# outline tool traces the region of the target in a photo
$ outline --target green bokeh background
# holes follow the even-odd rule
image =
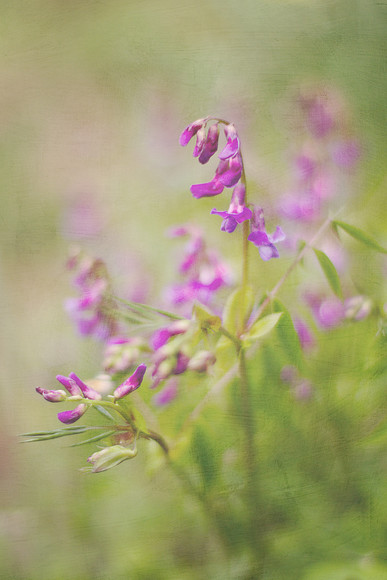
[[[76,470],[84,464],[85,450],[70,450],[59,442],[26,446],[18,444],[18,433],[56,426],[55,414],[36,395],[33,387],[54,385],[54,375],[75,370],[82,378],[99,373],[100,345],[77,338],[61,305],[72,292],[64,265],[70,242],[62,216],[80,195],[89,194],[103,217],[102,233],[84,242],[85,247],[108,261],[118,286],[127,287],[146,273],[151,277],[149,296],[155,298],[173,274],[172,243],[163,236],[167,227],[193,218],[207,230],[209,240],[236,263],[237,253],[231,239],[222,238],[209,213],[212,201],[195,202],[189,193],[189,184],[212,177],[178,146],[178,134],[192,120],[211,113],[233,120],[242,135],[247,175],[272,193],[279,189],[286,174],[286,148],[291,142],[284,105],[292,91],[309,81],[336,87],[347,99],[364,151],[359,178],[345,218],[371,232],[382,244],[386,240],[385,151],[387,4],[370,0],[279,1],[243,0],[129,0],[123,1],[19,0],[0,3],[0,74],[1,310],[0,503],[0,577],[12,579],[189,579],[224,576],[216,566],[208,568],[208,554],[217,554],[217,544],[202,538],[207,525],[194,502],[183,498],[179,486],[167,472],[148,477],[141,458],[114,471],[90,478]],[[374,268],[383,264],[364,257],[359,274],[370,291],[382,283]],[[240,578],[237,563],[227,570],[230,578]],[[324,544],[314,557],[324,561]],[[272,280],[283,270],[276,264]],[[282,547],[291,552],[294,539]]]

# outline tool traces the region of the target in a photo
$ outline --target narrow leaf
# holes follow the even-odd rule
[[[129,301],[119,298],[115,297],[115,299],[138,315],[142,316],[148,319],[154,319],[155,314],[175,320],[183,319],[183,317],[170,312],[143,304]]]
[[[339,227],[351,236],[358,241],[362,243],[371,249],[382,253],[387,254],[387,250],[383,247],[372,237],[370,235],[359,228],[341,221],[336,221],[336,219],[333,223],[334,225]]]
[[[116,433],[115,429],[110,431],[106,431],[90,438],[81,441],[74,444],[70,445],[70,447],[74,447],[84,445],[90,443],[96,442],[100,440],[104,439]]]
[[[94,408],[97,411],[110,421],[114,422],[115,420],[113,416],[103,407],[99,405],[95,405]]]
[[[277,324],[279,320],[282,315],[282,312],[277,312],[266,316],[254,323],[249,332],[243,335],[242,339],[245,345],[249,346],[255,341],[261,338],[270,332]]]
[[[303,365],[303,354],[298,334],[295,328],[290,314],[283,304],[276,298],[273,302],[273,309],[277,312],[282,312],[282,315],[277,325],[276,332],[282,346],[287,355],[290,363],[300,368]]]
[[[193,310],[193,317],[199,322],[201,327],[203,331],[211,330],[216,332],[220,329],[221,325],[221,318],[213,313],[208,309],[201,304],[195,303]]]
[[[315,254],[331,288],[336,295],[340,298],[342,298],[342,294],[340,280],[338,274],[334,265],[330,259],[325,253],[320,250],[313,248]]]
[[[233,334],[237,335],[242,332],[253,308],[254,296],[252,288],[249,286],[245,288],[237,288],[229,297],[224,308],[223,315],[223,324],[227,331]]]

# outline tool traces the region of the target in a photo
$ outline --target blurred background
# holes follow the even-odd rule
[[[54,388],[56,374],[74,371],[84,378],[100,373],[101,345],[77,336],[62,304],[73,292],[65,265],[70,245],[76,244],[107,261],[116,289],[124,296],[157,302],[174,271],[174,243],[163,235],[168,227],[194,219],[207,231],[209,240],[236,263],[233,241],[220,235],[216,218],[209,216],[212,200],[195,201],[189,193],[190,184],[211,179],[213,168],[200,167],[178,143],[179,133],[191,122],[210,113],[234,121],[242,137],[247,175],[255,184],[254,196],[269,198],[281,190],[288,170],[287,152],[293,141],[291,96],[306,84],[333,87],[346,99],[352,127],[362,144],[362,157],[352,199],[344,217],[385,241],[385,148],[387,3],[370,0],[240,0],[199,0],[192,2],[173,0],[85,0],[17,0],[0,4],[0,116],[1,274],[0,537],[0,577],[12,579],[196,579],[216,572],[203,562],[216,546],[204,542],[200,533],[206,525],[194,502],[184,500],[174,479],[165,472],[149,478],[140,458],[112,472],[93,476],[79,474],[85,460],[85,448],[71,450],[62,442],[20,445],[18,433],[56,427],[56,416],[35,393],[34,387]],[[366,257],[361,268],[369,289],[380,283]],[[182,517],[170,527],[167,519],[172,510],[179,509]],[[273,281],[283,269],[277,264]]]

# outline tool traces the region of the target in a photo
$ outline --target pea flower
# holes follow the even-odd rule
[[[251,232],[247,239],[255,244],[254,245],[258,247],[261,258],[266,261],[272,258],[278,258],[279,256],[278,250],[274,244],[284,240],[285,239],[285,235],[280,226],[277,226],[275,232],[272,234],[267,234],[265,228],[265,224],[262,207],[255,207],[253,213],[251,224]]]
[[[219,211],[215,209],[212,209],[211,214],[216,214],[222,217],[223,221],[221,226],[221,230],[230,233],[234,232],[238,224],[250,219],[252,216],[252,211],[245,206],[245,187],[241,182],[235,186],[228,211]]]
[[[146,365],[142,364],[137,367],[134,373],[119,386],[115,390],[113,394],[115,400],[120,399],[126,396],[137,389],[138,389],[141,384],[146,371]]]

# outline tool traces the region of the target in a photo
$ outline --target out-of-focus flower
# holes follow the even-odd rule
[[[196,300],[208,305],[212,300],[214,293],[221,288],[230,284],[231,280],[230,271],[226,264],[222,261],[214,250],[208,249],[201,231],[197,228],[188,224],[174,228],[169,232],[172,237],[183,237],[188,236],[189,238],[182,261],[180,262],[179,269],[184,279],[183,283],[178,283],[174,285],[167,290],[167,299],[174,305],[192,304]]]
[[[136,368],[134,373],[119,386],[115,390],[113,394],[115,400],[120,399],[126,396],[137,389],[138,389],[142,382],[146,371],[146,365],[142,364]]]
[[[305,298],[313,313],[317,323],[322,329],[331,329],[336,327],[341,324],[345,316],[344,304],[340,299],[335,296],[327,298],[322,298],[318,295],[311,293],[306,293]]]
[[[172,377],[160,391],[155,394],[152,400],[153,404],[160,407],[165,406],[172,402],[176,398],[177,394],[178,380]]]
[[[207,372],[212,365],[216,362],[216,356],[210,351],[202,350],[197,352],[196,352],[194,356],[189,360],[188,365],[188,369],[193,371],[200,372]]]
[[[111,295],[110,285],[105,264],[100,259],[92,259],[79,255],[77,256],[72,256],[68,263],[70,269],[78,268],[77,274],[74,279],[74,285],[80,290],[81,296],[78,298],[71,298],[66,301],[65,305],[66,309],[76,324],[79,332],[85,336],[93,336],[101,340],[105,340],[111,336],[118,333],[117,320],[111,314],[114,304]]]
[[[212,214],[216,214],[222,217],[223,221],[221,226],[221,230],[226,232],[231,233],[236,229],[237,225],[252,218],[252,211],[245,206],[245,187],[241,182],[235,186],[228,211],[219,211],[214,208],[211,212]]]
[[[120,372],[124,372],[131,368],[140,358],[145,353],[150,351],[146,340],[140,337],[132,337],[128,338],[122,337],[113,337],[107,341],[103,361],[103,367],[106,372],[113,374]]]
[[[347,169],[351,169],[355,165],[359,159],[361,155],[361,150],[359,144],[356,140],[346,140],[335,143],[332,149],[332,159],[337,166]]]
[[[92,466],[91,472],[96,473],[100,473],[116,466],[126,460],[134,458],[137,454],[137,448],[126,447],[122,445],[115,445],[113,446],[106,447],[99,451],[92,454],[87,460]]]
[[[272,258],[278,258],[279,254],[275,244],[285,239],[285,235],[281,228],[278,226],[273,234],[267,234],[265,228],[265,224],[262,207],[255,207],[253,213],[251,224],[251,232],[247,239],[258,247],[261,258],[266,261]]]
[[[357,321],[363,320],[365,318],[371,313],[372,307],[372,301],[368,298],[364,296],[360,295],[349,298],[344,301],[344,314],[345,318],[350,320]]]
[[[301,346],[304,350],[308,350],[314,347],[316,343],[315,339],[312,333],[310,327],[306,323],[306,322],[299,318],[294,318],[294,325],[300,341]]]

